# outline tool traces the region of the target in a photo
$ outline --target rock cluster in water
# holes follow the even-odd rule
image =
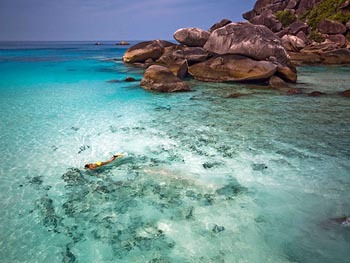
[[[278,1],[272,0],[257,0],[252,10],[242,15],[244,18],[253,24],[258,25],[264,25],[273,31],[277,36],[281,38],[283,45],[289,53],[293,62],[297,63],[318,64],[350,64],[350,1],[328,0],[282,0]]]
[[[123,62],[142,66],[147,68],[141,83],[145,89],[167,92],[182,91],[188,91],[189,87],[182,79],[188,75],[200,81],[217,82],[253,81],[267,84],[269,79],[273,76],[278,76],[285,81],[294,83],[297,79],[296,69],[292,64],[282,42],[271,30],[264,26],[245,22],[235,23],[225,19],[211,27],[208,31],[197,28],[183,28],[176,31],[173,37],[180,43],[176,44],[166,41],[160,40],[142,42],[128,49],[123,57]]]

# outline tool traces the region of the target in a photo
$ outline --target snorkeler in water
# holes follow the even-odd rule
[[[110,163],[114,161],[117,158],[119,158],[123,157],[123,154],[119,153],[115,155],[113,155],[113,157],[111,159],[104,162],[100,162],[85,164],[85,169],[88,169],[93,170],[100,167]]]

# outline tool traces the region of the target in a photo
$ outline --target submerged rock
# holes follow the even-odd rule
[[[188,85],[180,79],[174,75],[172,71],[166,67],[157,65],[153,65],[148,68],[145,73],[142,80],[140,85],[147,90],[151,90],[165,92],[170,92],[189,91],[190,89]]]
[[[219,233],[225,230],[225,227],[223,226],[219,226],[215,224],[212,230],[212,232],[217,233]]]
[[[43,222],[44,226],[48,228],[49,231],[57,231],[57,227],[61,224],[61,218],[57,216],[53,205],[53,201],[50,197],[45,196],[36,201],[36,205],[38,208],[40,212],[43,217]]]
[[[62,263],[74,263],[76,262],[76,258],[73,253],[72,253],[68,247],[66,247],[66,249],[64,253],[63,252],[63,256]]]
[[[268,168],[268,167],[267,165],[262,163],[263,164],[255,163],[251,165],[253,170],[256,171],[262,171]]]
[[[134,82],[138,80],[132,77],[127,77],[123,80],[126,82]]]
[[[350,96],[350,89],[348,90],[344,90],[346,91],[339,92],[339,96],[340,94],[341,96],[349,98]]]
[[[245,188],[241,186],[238,182],[234,181],[233,181],[228,184],[216,190],[216,193],[219,195],[225,196],[227,199],[231,199],[236,196],[240,194],[244,191],[245,191]]]
[[[270,78],[277,70],[277,66],[271,62],[265,61],[259,61],[253,60],[249,58],[238,55],[222,55],[210,59],[207,61],[190,66],[189,72],[195,79],[203,81],[216,82],[243,81],[258,80],[262,80]]]
[[[40,185],[44,184],[43,183],[43,181],[42,176],[36,176],[29,178],[29,184]]]
[[[272,76],[269,81],[269,87],[273,89],[278,89],[278,90],[282,89],[289,88],[289,86],[285,81],[280,78],[276,76]]]
[[[326,95],[326,93],[318,91],[314,91],[308,94],[307,95],[311,97],[318,97],[324,95]]]
[[[66,182],[66,184],[70,186],[75,185],[81,185],[85,183],[86,182],[85,178],[84,178],[82,173],[79,169],[75,168],[70,168],[66,173],[62,175],[62,179]]]

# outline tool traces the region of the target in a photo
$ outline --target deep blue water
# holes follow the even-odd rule
[[[126,77],[142,78],[142,70],[124,65],[121,58],[127,47],[116,46],[109,42],[97,47],[91,42],[37,42],[17,43],[2,42],[0,46],[0,149],[2,156],[0,172],[0,262],[319,262],[348,262],[350,257],[350,227],[343,226],[331,219],[350,215],[350,99],[338,96],[337,92],[350,89],[350,67],[300,67],[298,86],[308,92],[318,90],[329,94],[321,97],[293,96],[247,84],[205,84],[189,79],[193,91],[188,93],[162,94],[145,91],[139,87],[139,82],[123,82]],[[85,163],[108,160],[115,152],[127,152],[128,156],[100,170],[91,172],[83,169]],[[234,99],[226,97],[233,92],[252,94]]]

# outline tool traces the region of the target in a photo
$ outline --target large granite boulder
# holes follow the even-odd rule
[[[174,75],[172,71],[164,66],[156,65],[151,65],[145,72],[142,80],[141,81],[140,86],[148,90],[151,90],[163,92],[170,92],[189,91],[190,89],[188,85],[183,81]]]
[[[245,81],[256,80],[265,80],[269,78],[276,72],[277,66],[271,62],[265,61],[257,61],[243,56],[237,55],[227,54],[229,55],[222,55],[214,57],[204,62],[198,63],[193,65],[189,67],[189,73],[196,79],[201,81],[216,82]]]
[[[299,3],[301,1],[299,0],[289,0],[288,5],[287,4],[286,9],[295,9]]]
[[[276,32],[280,31],[282,29],[282,25],[281,23],[276,17],[271,10],[265,10],[259,15],[254,17],[249,21],[253,24],[258,25],[263,25],[269,28],[271,31]]]
[[[289,66],[290,62],[288,55],[281,42],[281,39],[276,36],[271,30],[264,26],[251,24],[244,22],[240,22],[238,23],[231,23],[212,32],[204,47],[207,51],[219,54],[237,54],[246,56],[258,60],[266,60],[274,57],[278,63]]]
[[[305,32],[303,33],[308,34],[309,32],[309,26],[305,23],[300,21],[296,21],[289,25],[288,30],[289,28],[289,33],[293,35],[297,35],[300,32]]]
[[[310,41],[307,36],[303,31],[301,31],[297,33],[296,36],[297,37],[304,41],[305,44],[309,44],[310,42]]]
[[[276,75],[280,76],[280,77],[289,82],[296,83],[297,81],[297,71],[295,66],[294,65],[284,66],[280,64],[278,64],[277,69]]]
[[[350,22],[349,20],[346,24],[346,28],[347,28],[349,32],[350,30]]]
[[[335,43],[339,44],[340,47],[345,47],[346,45],[346,37],[342,34],[338,34],[336,35],[329,35],[328,38],[330,41]]]
[[[158,64],[164,65],[168,67],[173,64],[177,64],[179,60],[183,61],[185,60],[189,65],[196,63],[205,61],[209,56],[209,53],[201,47],[190,47],[182,45],[172,45],[174,46],[170,46],[163,48],[163,52],[161,56],[155,61]]]
[[[188,62],[189,65],[196,63],[202,62],[206,60],[209,56],[209,54],[206,50],[201,47],[190,47],[182,46],[182,47],[173,52],[173,56],[177,58],[184,59]]]
[[[313,65],[318,64],[322,62],[321,55],[318,53],[312,53],[294,52],[290,52],[289,54],[293,63],[293,64],[300,65],[304,64],[309,65]]]
[[[209,32],[202,29],[196,28],[184,28],[177,30],[174,34],[174,38],[181,44],[193,47],[203,47],[207,40],[209,36]]]
[[[273,12],[284,10],[288,4],[289,0],[257,0],[254,6],[254,9],[253,9],[257,14],[261,14],[264,10],[270,10]]]
[[[350,49],[344,48],[340,48],[342,49],[333,50],[325,52],[321,54],[322,62],[325,64],[333,65],[336,64],[350,64]]]
[[[254,10],[251,10],[247,12],[242,14],[242,17],[247,20],[249,21],[254,17],[255,17],[256,14]]]
[[[282,37],[282,43],[284,47],[287,51],[297,52],[304,48],[306,45],[304,41],[296,36],[290,35],[286,35]]]
[[[163,53],[160,58],[156,60],[156,64],[164,66],[170,69],[173,73],[173,74],[181,79],[185,77],[187,73],[188,68],[187,61],[183,58],[178,57],[174,56],[174,53],[182,46],[168,46],[170,47],[165,47]]]
[[[232,21],[227,19],[223,19],[219,22],[214,24],[209,30],[210,33],[215,30],[224,26],[232,22]]]
[[[153,41],[147,41],[139,43],[129,48],[125,53],[123,57],[123,61],[127,63],[142,62],[146,61],[147,59],[151,59],[155,60],[159,58],[162,54],[164,47],[171,46],[175,45],[174,44],[170,42],[161,40],[155,40]]]
[[[327,34],[344,34],[347,30],[346,26],[345,26],[341,23],[329,19],[325,19],[321,21],[320,21],[318,25],[318,30],[320,33]]]

